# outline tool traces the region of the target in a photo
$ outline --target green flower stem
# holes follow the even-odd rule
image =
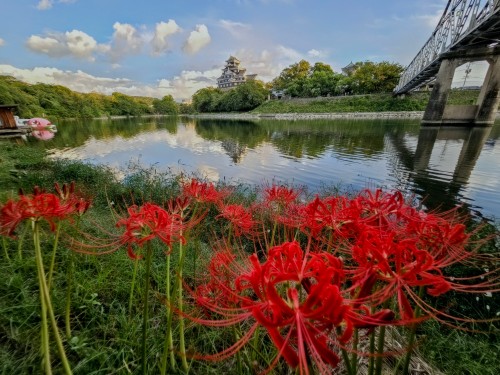
[[[275,234],[277,226],[277,223],[275,222],[274,221],[273,226],[272,233],[270,243],[270,247],[274,246],[274,242]]]
[[[35,250],[35,255],[37,270],[40,294],[41,314],[41,347],[42,361],[45,372],[45,374],[52,374],[50,355],[49,338],[47,315],[47,307],[45,298],[43,290],[43,281],[44,273],[43,266],[40,261],[42,259],[38,255],[40,251],[39,249],[40,247],[39,238],[38,227],[37,223],[33,222],[33,239]]]
[[[52,279],[55,265],[56,252],[58,245],[58,239],[59,241],[61,223],[59,221],[56,226],[56,231],[53,246],[51,261],[49,269],[48,280],[48,287],[49,291],[50,291],[52,283]]]
[[[150,242],[147,243],[146,260],[146,267],[145,282],[143,300],[143,324],[142,328],[143,332],[142,339],[142,373],[147,375],[147,359],[146,348],[148,325],[148,316],[149,312],[148,308],[149,306],[148,302],[150,270],[151,266],[152,250]]]
[[[375,374],[377,375],[381,375],[382,373],[382,362],[384,349],[386,328],[385,326],[381,326],[379,332],[378,342],[377,349],[377,356],[375,364]]]
[[[350,375],[352,374],[350,361],[349,356],[347,352],[344,348],[341,348],[342,357],[346,368],[347,374]]]
[[[169,355],[170,355],[170,363],[172,371],[175,371],[175,358],[173,349],[172,323],[173,315],[172,304],[170,292],[170,269],[171,251],[169,251],[166,256],[166,299],[167,319],[167,323],[165,339],[163,357],[162,355],[161,371],[161,375],[165,375],[166,373],[167,364]]]
[[[359,333],[357,328],[354,329],[354,334],[353,343],[352,345],[353,349],[351,365],[351,370],[353,375],[356,375],[357,371],[357,367],[358,357],[357,353],[358,347],[359,337]]]
[[[28,225],[25,225],[24,229],[20,237],[19,236],[18,247],[18,257],[21,261],[22,259],[22,250],[24,239],[25,236],[29,227]]]
[[[243,373],[242,366],[242,360],[240,351],[237,351],[236,354],[237,370],[237,374],[241,374]],[[238,342],[240,339],[241,338],[235,326],[233,326],[233,333],[235,337],[235,341]]]
[[[130,290],[129,301],[128,311],[129,321],[131,318],[131,312],[134,298],[135,284],[138,266],[139,261],[139,257],[137,257],[134,261],[134,267]]]
[[[418,325],[419,324],[415,323],[411,325],[408,337],[408,351],[405,356],[403,366],[403,375],[409,375],[409,367],[416,337],[416,333]],[[417,304],[414,311],[414,318],[419,318],[421,311],[420,306]],[[424,287],[420,286],[418,295],[421,300],[424,291]]]
[[[71,327],[70,323],[71,307],[71,302],[72,282],[74,270],[74,256],[71,250],[68,255],[69,257],[68,263],[67,278],[66,294],[65,315],[65,328],[67,340],[71,338]]]
[[[347,374],[350,375],[352,374],[351,368],[351,364],[347,350],[342,347],[340,348],[341,352],[345,367],[346,367]],[[341,331],[340,327],[337,327],[337,335],[341,335]]]
[[[183,314],[183,287],[182,283],[183,273],[183,266],[185,255],[185,251],[183,246],[181,241],[179,244],[179,260],[177,276],[178,276],[177,285],[178,300],[179,318],[179,340],[180,352],[183,370],[188,371],[188,367],[186,355],[185,342],[184,330],[185,328]]]
[[[260,352],[259,343],[259,327],[257,327],[254,333],[253,346],[252,344],[253,349],[252,356],[252,361],[256,362],[257,360],[257,356]]]
[[[38,223],[34,221],[34,226],[33,230],[34,234],[35,254],[37,266],[41,288],[42,293],[44,297],[43,300],[45,300],[46,307],[51,323],[56,343],[60,356],[61,361],[64,369],[65,374],[70,375],[72,374],[72,372],[67,358],[59,331],[57,327],[57,324],[52,306],[48,289],[46,282],[43,263],[40,245]],[[46,335],[48,342],[48,331]]]
[[[10,259],[8,252],[7,242],[6,238],[2,236],[2,243],[5,255],[5,257],[7,260],[11,260]]]
[[[375,346],[375,330],[374,328],[370,334],[369,347],[369,351],[370,355],[369,358],[368,371],[368,375],[373,375],[374,371],[374,366]]]

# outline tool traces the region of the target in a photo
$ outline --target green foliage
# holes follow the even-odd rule
[[[181,103],[180,105],[179,103],[179,113],[182,114],[194,114],[196,111],[192,104],[185,103]]]
[[[284,69],[282,72],[272,83],[273,88],[277,90],[285,90],[287,94],[293,97],[312,97],[336,95],[339,91],[338,87],[338,83],[342,75],[334,72],[330,65],[320,62],[315,63],[313,67],[306,60],[302,60],[298,63],[294,64]]]
[[[164,96],[161,100],[157,99],[154,99],[152,104],[154,109],[156,113],[161,114],[175,115],[179,112],[179,108],[178,106],[171,95],[166,95],[168,96]]]
[[[425,358],[446,374],[483,375],[494,375],[498,374],[498,365],[500,362],[500,344],[498,340],[498,329],[490,334],[474,334],[454,329],[443,327],[436,323],[431,321],[423,325],[423,338],[419,348]]]
[[[193,96],[192,99],[192,105],[195,110],[199,112],[215,112],[219,101],[223,94],[223,92],[219,89],[209,87],[198,90]]]
[[[293,97],[311,97],[339,95],[344,93],[355,94],[384,93],[391,92],[398,82],[401,73],[403,69],[402,65],[386,62],[374,63],[369,61],[355,63],[348,76],[334,72],[330,65],[320,62],[316,62],[312,67],[309,62],[302,60],[300,62],[291,65],[283,70],[279,76],[273,80],[272,87],[276,90],[285,90],[287,94]]]
[[[119,93],[114,93],[110,96],[97,93],[77,93],[61,85],[35,84],[31,85],[17,80],[9,76],[0,76],[0,104],[18,104],[17,114],[22,118],[40,117],[59,118],[90,118],[108,116],[136,116],[156,113],[169,114],[174,114],[178,112],[177,104],[173,100],[171,96],[166,96],[160,100],[152,98],[130,96]]]
[[[343,96],[328,98],[295,99],[289,100],[279,100],[267,101],[253,111],[257,113],[335,113],[358,112],[373,112],[396,111],[424,111],[428,103],[429,93],[417,93],[415,94],[406,96],[405,98],[396,98],[389,94],[364,95],[352,96]]]
[[[273,80],[273,86],[275,89],[282,90],[287,89],[293,83],[304,79],[308,77],[310,73],[311,69],[310,63],[305,60],[302,60],[297,63],[291,65],[283,70],[278,77]]]
[[[237,86],[233,89],[226,91],[214,88],[205,88],[197,91],[193,96],[193,108],[199,112],[235,112],[252,110],[262,104],[267,98],[268,91],[260,81],[249,81]]]
[[[400,64],[384,61],[379,63],[375,63],[370,61],[365,62],[359,62],[355,63],[348,76],[341,79],[340,84],[345,92],[356,94],[384,93],[392,92],[399,80],[400,75],[404,69]]]

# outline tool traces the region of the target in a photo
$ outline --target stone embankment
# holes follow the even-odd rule
[[[423,115],[423,111],[410,111],[406,112],[360,112],[338,113],[278,113],[274,114],[268,113],[240,113],[242,114],[232,113],[203,114],[193,115],[193,117],[205,119],[239,119],[250,120],[267,119],[290,120],[304,120],[327,119],[421,119]]]

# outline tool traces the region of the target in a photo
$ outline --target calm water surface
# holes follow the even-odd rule
[[[272,180],[307,186],[310,191],[319,191],[325,187],[340,184],[347,188],[361,189],[371,187],[399,188],[425,199],[426,206],[447,208],[464,203],[475,215],[500,218],[500,141],[500,122],[491,128],[421,128],[418,121],[340,121],[336,120],[302,121],[261,120],[255,121],[203,120],[179,117],[175,118],[150,118],[119,120],[95,120],[86,122],[62,121],[58,123],[58,133],[53,139],[43,142],[29,139],[32,146],[48,148],[54,156],[109,165],[125,172],[130,163],[166,170],[195,172],[210,179],[261,184]]]

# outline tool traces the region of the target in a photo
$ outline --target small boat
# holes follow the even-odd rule
[[[44,131],[48,131],[53,133],[57,132],[57,128],[55,124],[52,124],[49,120],[42,118],[38,118],[22,119],[17,116],[14,116],[18,128],[29,128],[32,130]]]

